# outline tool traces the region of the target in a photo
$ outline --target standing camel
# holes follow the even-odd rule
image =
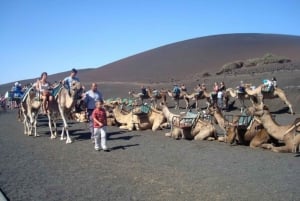
[[[141,102],[143,104],[145,100],[150,99],[149,92],[146,93],[149,93],[145,95],[141,93],[136,93],[136,92],[132,90],[133,91],[129,91],[128,94],[135,99],[139,99]]]
[[[150,88],[148,88],[148,94],[150,98],[152,106],[155,108],[157,108],[158,104],[159,99],[160,100],[165,104],[166,104],[167,95],[167,91],[165,90],[154,90]]]
[[[57,137],[57,121],[60,117],[63,121],[63,126],[61,134],[61,140],[67,139],[66,140],[67,145],[68,143],[72,143],[72,141],[69,134],[69,127],[66,118],[71,116],[71,112],[75,109],[75,105],[77,100],[79,96],[82,91],[81,83],[80,82],[76,80],[72,80],[71,86],[70,89],[66,89],[66,88],[62,86],[57,86],[60,87],[59,91],[55,97],[55,100],[51,101],[49,104],[48,118],[49,122],[49,126],[51,134],[51,139],[53,139]],[[54,132],[52,129],[52,122],[54,126]],[[66,138],[64,136],[65,132],[66,134]]]
[[[225,97],[226,95],[229,99],[230,95],[231,97],[239,100],[241,113],[243,113],[246,107],[245,102],[245,100],[253,100],[251,99],[250,99],[250,95],[246,93],[239,93],[238,90],[236,90],[232,88],[227,88],[225,92]]]
[[[39,136],[37,133],[37,119],[38,115],[41,105],[42,102],[36,99],[36,91],[34,87],[31,87],[25,94],[22,100],[21,102],[20,100],[20,110],[18,113],[19,115],[23,114],[24,134],[29,136],[32,135],[32,131],[34,128],[34,135],[35,137]],[[20,119],[22,118],[20,117],[19,117]]]
[[[281,89],[277,87],[276,87],[272,90],[269,92],[263,92],[262,90],[264,86],[263,84],[254,89],[251,89],[248,85],[245,89],[246,93],[251,96],[256,96],[258,99],[259,100],[263,102],[265,98],[266,99],[272,99],[279,98],[288,106],[291,113],[291,114],[295,114],[294,113],[292,106],[292,105],[289,100],[288,100],[286,95],[284,91]]]
[[[189,105],[189,99],[186,97],[187,93],[183,91],[181,91],[179,97],[175,97],[171,90],[167,90],[167,92],[170,98],[171,97],[175,102],[175,109],[179,109],[179,102],[180,100],[184,100],[186,105],[185,109],[188,109]]]
[[[210,104],[210,94],[206,91],[200,91],[202,92],[197,92],[190,94],[185,94],[185,98],[189,100],[195,100],[195,106],[196,110],[197,110],[201,109],[199,107],[199,101],[203,99],[207,100],[206,101],[207,106],[211,105]]]

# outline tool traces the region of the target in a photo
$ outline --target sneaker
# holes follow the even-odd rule
[[[100,151],[100,148],[95,148],[96,151]]]

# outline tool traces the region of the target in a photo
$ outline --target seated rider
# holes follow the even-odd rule
[[[203,92],[203,86],[202,88],[201,84],[198,84],[194,90],[195,90],[198,95],[198,96],[202,94]]]
[[[174,84],[174,87],[172,93],[173,91],[174,97],[175,99],[176,97],[176,99],[180,97],[181,90],[180,89],[178,85],[176,84]]]
[[[21,83],[17,82],[16,82],[12,88],[13,96],[13,98],[21,98],[23,94],[22,87]]]
[[[276,89],[277,85],[277,81],[276,77],[273,77],[271,81],[273,82],[273,85]]]
[[[270,80],[267,79],[263,80],[263,91],[270,92],[272,89],[273,91],[273,82]]]
[[[158,96],[159,94],[159,90],[155,89],[153,89],[152,93],[154,96]]]
[[[237,88],[237,93],[245,93],[245,86],[243,81],[240,81],[240,84]]]
[[[52,91],[51,92],[51,87],[50,83],[47,80],[47,73],[45,72],[44,71],[41,75],[40,79],[38,79],[35,86],[37,91],[38,91],[39,95],[39,96],[42,100],[42,106],[43,114],[47,114],[48,110],[49,102],[53,100]]]
[[[141,91],[138,95],[140,96],[147,97],[148,95],[146,87],[143,85],[141,87]]]
[[[217,97],[218,90],[219,92],[219,87],[217,82],[215,82],[213,88],[213,90],[210,95],[212,97],[210,97],[213,102],[215,100],[213,99]]]
[[[181,91],[186,92],[187,92],[187,88],[186,88],[185,84],[181,84],[181,88],[180,86]]]
[[[71,87],[71,85],[73,80],[75,80],[79,82],[80,81],[78,77],[76,77],[77,73],[77,71],[74,67],[71,71],[71,72],[70,76],[67,77],[63,79],[62,83],[64,87],[68,89],[69,91]]]

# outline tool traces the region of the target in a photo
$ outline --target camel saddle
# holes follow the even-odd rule
[[[185,116],[174,116],[172,120],[172,125],[176,126],[177,127],[182,128],[193,127],[196,122],[200,117],[200,113],[194,113],[189,111],[189,112],[186,113]]]
[[[261,92],[264,93],[272,93],[274,90],[274,86],[265,86],[261,88]]]

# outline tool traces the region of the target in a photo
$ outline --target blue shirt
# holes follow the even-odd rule
[[[80,82],[79,78],[75,77],[67,76],[69,77],[67,77],[63,80],[64,86],[65,88],[70,89],[71,84],[73,80]]]
[[[103,100],[103,97],[101,92],[97,91],[94,92],[93,90],[88,90],[90,91],[87,91],[85,95],[85,99],[84,100],[87,105],[87,109],[90,109],[91,110],[95,108],[95,104],[97,100],[98,101]]]

